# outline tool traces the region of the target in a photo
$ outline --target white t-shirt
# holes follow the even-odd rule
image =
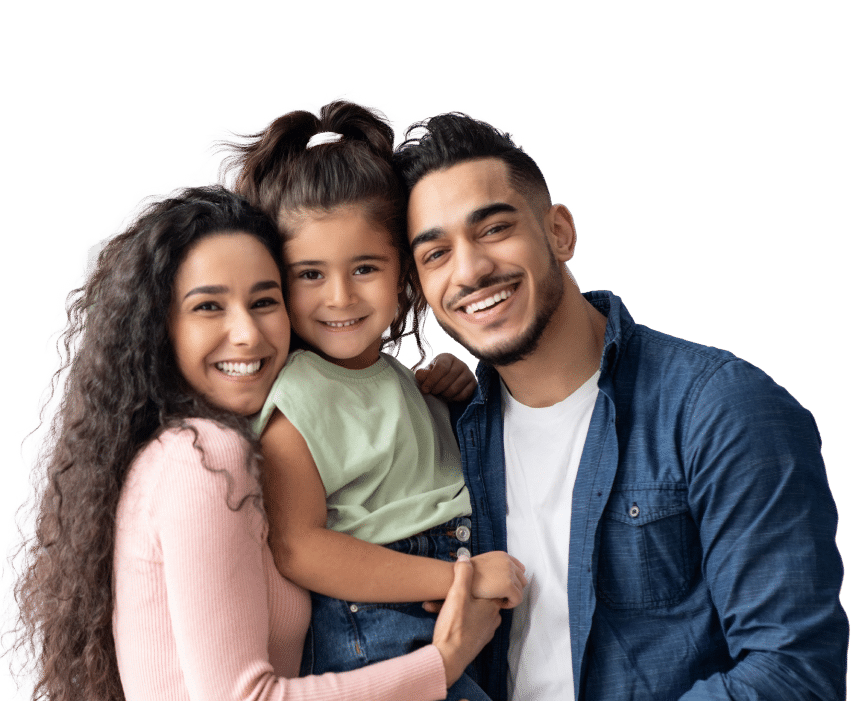
[[[532,408],[515,401],[502,382],[502,395],[507,493],[507,518],[508,552],[524,563],[529,581],[522,602],[513,612],[508,658],[509,668],[508,685],[510,701],[537,701],[574,698],[573,674],[571,661],[567,585],[572,492],[598,390],[599,370],[567,399],[549,407]]]

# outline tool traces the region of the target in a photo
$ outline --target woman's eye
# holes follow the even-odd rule
[[[252,308],[263,308],[276,305],[280,302],[273,298],[262,298],[253,303]]]
[[[193,308],[194,311],[216,311],[221,309],[219,305],[216,302],[210,301],[200,303]]]

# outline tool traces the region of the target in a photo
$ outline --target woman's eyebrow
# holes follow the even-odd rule
[[[185,294],[184,299],[196,294],[203,294],[214,295],[227,293],[229,288],[222,285],[206,285],[194,288]]]
[[[210,295],[225,294],[229,292],[229,288],[224,285],[204,285],[192,289],[186,293],[183,300],[193,295],[200,294]],[[250,289],[250,293],[255,293],[261,291],[272,289],[281,289],[281,284],[273,280],[263,280],[255,283]]]

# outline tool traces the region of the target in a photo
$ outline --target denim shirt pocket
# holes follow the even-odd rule
[[[686,486],[678,484],[657,484],[626,487],[612,492],[601,521],[598,562],[597,591],[599,600],[612,609],[647,609],[673,605],[684,599],[699,571],[701,559],[698,532],[689,510]]]

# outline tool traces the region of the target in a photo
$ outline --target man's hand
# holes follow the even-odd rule
[[[471,397],[477,385],[475,376],[465,363],[451,354],[442,352],[428,366],[415,371],[415,376],[422,393],[436,395],[447,401],[465,401]]]

